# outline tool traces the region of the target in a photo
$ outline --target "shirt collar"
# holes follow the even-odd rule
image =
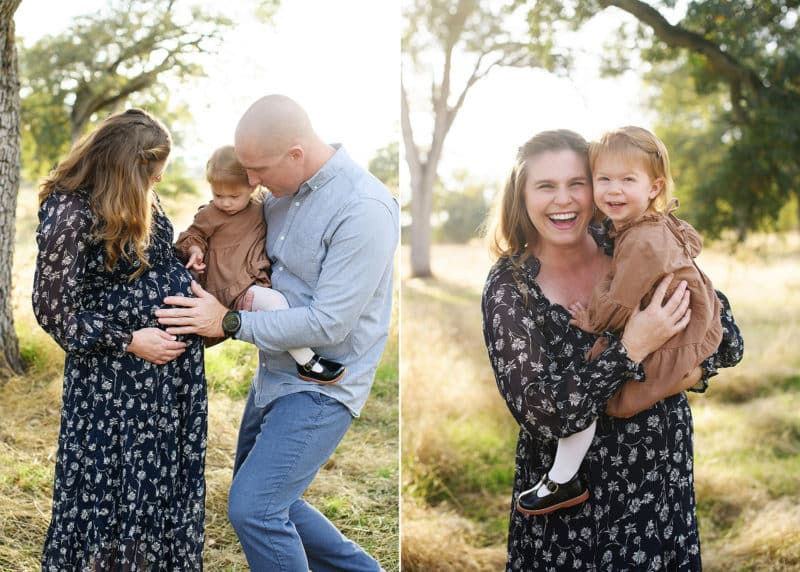
[[[316,173],[301,186],[301,191],[304,187],[311,191],[317,190],[335,177],[337,173],[346,162],[349,161],[349,156],[341,143],[334,143],[330,145],[335,149],[335,152]]]

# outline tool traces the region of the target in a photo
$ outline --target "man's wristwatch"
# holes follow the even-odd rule
[[[222,322],[222,327],[225,338],[233,337],[239,330],[241,326],[241,318],[238,311],[228,311],[224,316]]]

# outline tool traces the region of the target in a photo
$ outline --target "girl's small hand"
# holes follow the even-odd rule
[[[568,307],[568,310],[572,316],[573,319],[568,323],[585,331],[589,331],[590,329],[588,308],[579,302],[575,302]]]
[[[196,246],[192,246],[189,250],[190,255],[188,260],[185,266],[187,269],[194,270],[199,274],[203,273],[206,267],[206,266],[203,262],[204,254],[200,248]]]
[[[626,326],[621,340],[627,351],[629,359],[639,363],[650,354],[664,345],[667,341],[686,327],[691,319],[691,310],[689,306],[689,294],[686,281],[682,280],[668,300],[663,302],[665,296],[674,275],[670,274],[662,279],[654,292],[651,302],[644,310],[634,308]]]
[[[158,365],[162,365],[171,361],[180,355],[185,351],[186,345],[184,342],[177,341],[176,337],[158,328],[144,328],[133,332],[131,343],[127,347],[126,351],[131,353],[145,360]]]
[[[245,295],[239,302],[236,308],[236,310],[252,311],[255,295],[252,289],[248,289],[247,293]]]

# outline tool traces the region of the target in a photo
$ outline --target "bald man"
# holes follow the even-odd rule
[[[378,180],[352,161],[342,146],[326,144],[316,135],[304,110],[290,98],[272,94],[255,102],[242,117],[235,131],[235,151],[253,185],[263,185],[271,192],[263,206],[267,229],[266,247],[272,261],[272,285],[289,300],[290,309],[267,312],[229,311],[197,285],[193,285],[196,298],[167,297],[165,303],[179,308],[158,310],[160,321],[174,334],[194,333],[209,337],[229,336],[254,344],[259,348],[259,368],[253,380],[241,424],[229,501],[229,516],[253,571],[380,571],[378,563],[342,534],[323,515],[300,498],[324,462],[329,458],[367,399],[387,338],[391,311],[393,256],[399,237],[399,204]],[[312,347],[317,353],[346,365],[346,375],[337,384],[321,385],[299,379],[294,361],[286,350],[298,347]]]

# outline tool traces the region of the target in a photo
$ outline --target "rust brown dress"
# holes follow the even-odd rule
[[[635,307],[647,304],[656,286],[665,275],[674,273],[673,286],[685,279],[690,293],[691,320],[689,325],[643,361],[647,380],[658,380],[659,386],[668,387],[682,379],[716,351],[722,339],[721,306],[711,282],[694,262],[702,248],[702,238],[690,224],[677,218],[672,214],[678,203],[674,199],[666,213],[648,212],[638,219],[608,234],[616,241],[611,271],[595,288],[589,308],[590,333],[601,334],[608,332],[618,333],[623,330]],[[598,357],[608,345],[607,338],[601,337],[595,343],[587,359],[592,360]]]
[[[235,307],[251,285],[270,286],[269,270],[270,265],[265,246],[266,226],[261,202],[252,199],[247,207],[234,215],[228,215],[209,203],[199,209],[191,226],[179,235],[175,247],[178,255],[185,259],[189,257],[189,248],[194,245],[199,246],[205,254],[206,271],[199,278],[200,284],[224,305],[230,308]]]

